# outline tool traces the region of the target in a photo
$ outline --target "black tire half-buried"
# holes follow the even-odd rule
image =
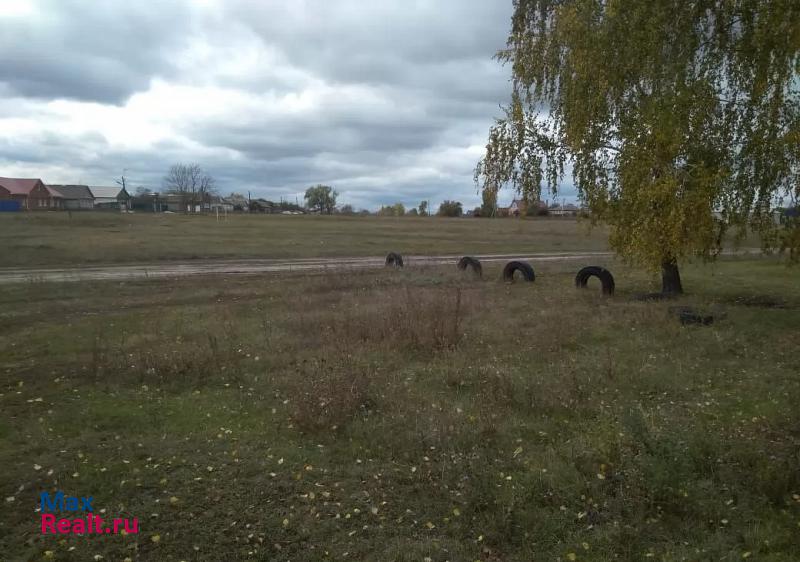
[[[519,271],[522,275],[523,279],[528,282],[532,282],[535,281],[535,274],[531,265],[526,262],[518,261],[512,261],[507,263],[503,271],[503,279],[508,282],[513,282],[515,272]]]
[[[581,288],[586,288],[589,277],[597,277],[600,281],[602,285],[602,293],[605,295],[613,295],[615,288],[615,282],[611,273],[603,267],[595,266],[589,266],[581,269],[577,274],[575,280],[576,287]]]
[[[390,252],[387,256],[384,264],[388,267],[402,268],[404,265],[402,256],[399,254],[394,252]]]
[[[480,261],[473,257],[465,256],[460,259],[457,265],[459,270],[464,271],[469,268],[472,272],[472,273],[478,277],[482,277],[482,267]]]

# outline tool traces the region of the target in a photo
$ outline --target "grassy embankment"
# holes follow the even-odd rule
[[[796,560],[800,547],[800,318],[798,271],[765,259],[724,261],[712,267],[685,269],[686,301],[719,314],[712,327],[682,327],[668,312],[669,303],[632,302],[631,293],[650,289],[650,279],[615,264],[619,295],[611,299],[572,288],[573,263],[540,267],[535,285],[498,283],[498,267],[489,267],[486,281],[469,280],[448,269],[365,272],[345,275],[184,279],[177,281],[8,286],[0,294],[0,496],[0,559],[40,560],[48,550],[54,560],[226,560],[524,561],[537,560]],[[139,517],[140,535],[43,538],[35,509],[39,490],[91,495],[106,517]]]

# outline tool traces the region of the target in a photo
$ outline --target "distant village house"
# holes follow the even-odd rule
[[[63,208],[63,196],[57,191],[45,185],[41,179],[0,178],[0,210],[10,211],[27,210],[47,210]]]
[[[88,186],[94,198],[94,207],[103,210],[131,210],[131,196],[126,189],[119,186]]]
[[[212,197],[209,206],[209,210],[213,213],[217,212],[222,213],[232,213],[235,207],[233,203],[227,199],[222,197]]]
[[[514,199],[508,208],[497,208],[497,215],[501,217],[509,217],[507,216],[515,217],[524,216],[530,212],[528,211],[534,209],[538,210],[547,209],[546,203],[542,201],[537,201],[528,206],[523,199]]]
[[[63,203],[63,208],[69,210],[91,210],[94,206],[94,198],[91,192],[88,185],[48,185],[49,188],[61,194]]]
[[[569,203],[567,204],[556,204],[552,205],[549,209],[549,214],[553,216],[576,216],[580,213],[581,209],[577,206],[573,204]]]

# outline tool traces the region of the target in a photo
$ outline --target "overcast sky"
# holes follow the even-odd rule
[[[434,206],[444,198],[459,199],[469,208],[480,203],[471,175],[485,144],[489,126],[509,97],[508,70],[491,58],[505,43],[512,9],[511,0],[169,0],[0,0],[0,176],[41,177],[45,182],[109,185],[125,171],[132,185],[159,189],[170,163],[198,162],[214,176],[222,193],[251,191],[254,196],[293,199],[314,183],[330,184],[341,192],[340,201],[371,209],[397,201],[412,205],[429,198]],[[500,204],[512,198],[506,192]]]

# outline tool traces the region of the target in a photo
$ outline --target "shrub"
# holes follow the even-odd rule
[[[407,213],[403,204],[398,202],[393,205],[389,206],[382,206],[378,213],[379,216],[393,216],[398,217],[403,216]]]

